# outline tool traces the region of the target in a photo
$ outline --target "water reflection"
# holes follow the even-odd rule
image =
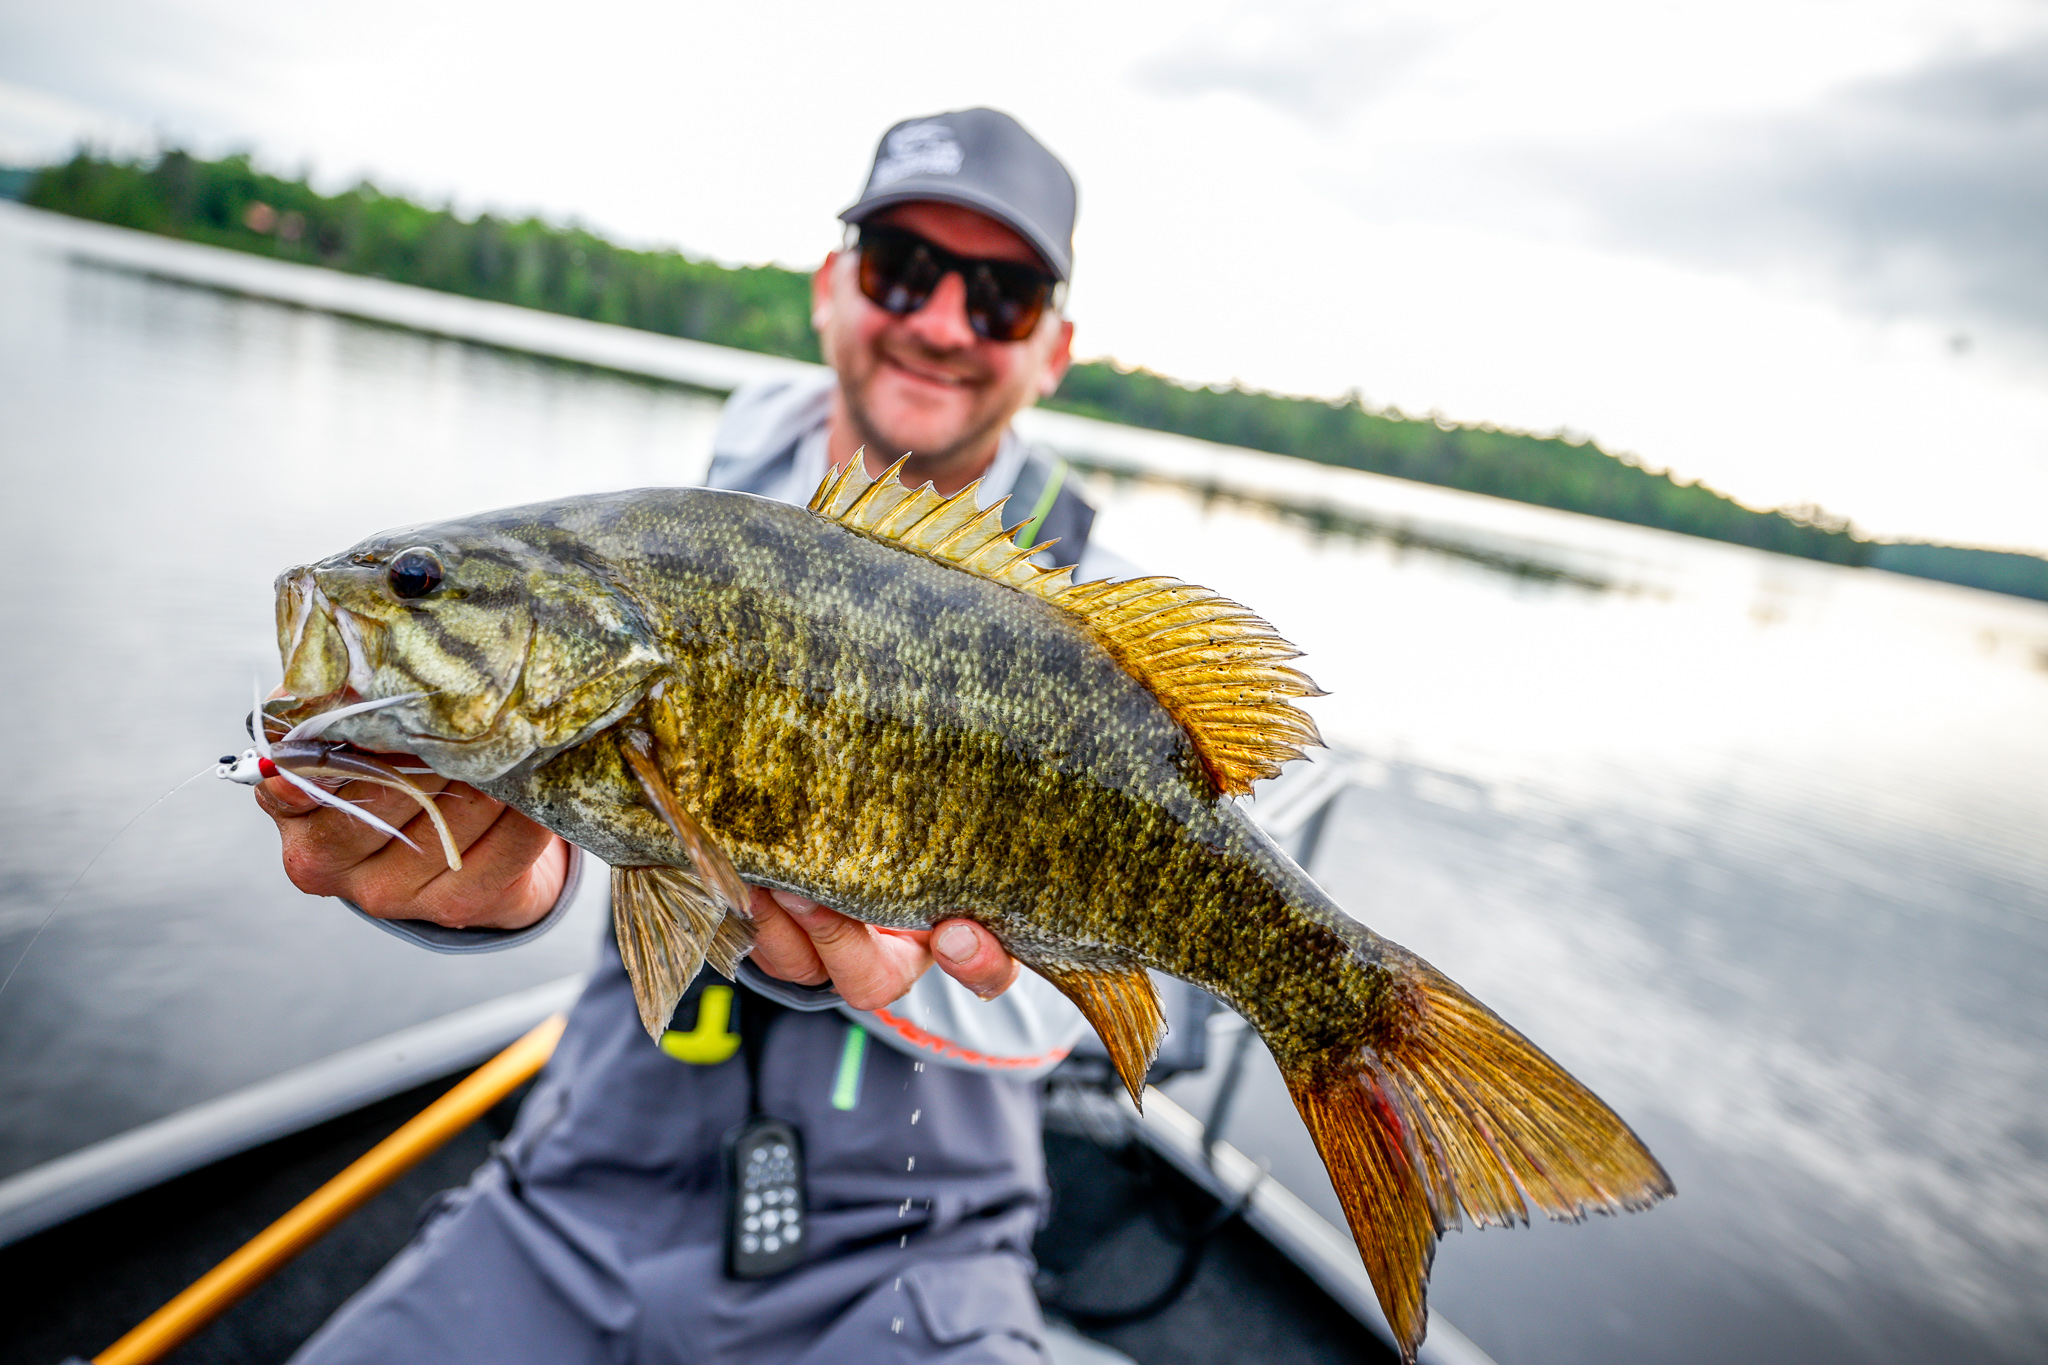
[[[1475,500],[1467,541],[1376,508],[1368,482],[1317,470],[1310,493],[1261,504],[1222,488],[1090,474],[1104,540],[1150,569],[1204,582],[1254,606],[1308,651],[1320,724],[1360,774],[1325,834],[1317,870],[1341,902],[1461,980],[1617,1104],[1674,1172],[1682,1197],[1652,1213],[1575,1228],[1453,1238],[1440,1257],[1433,1301],[1501,1361],[2022,1360],[2048,1355],[2048,796],[2048,606]],[[0,232],[0,449],[10,490],[0,514],[19,572],[0,603],[11,666],[0,679],[0,748],[15,779],[0,798],[0,952],[8,953],[114,827],[234,739],[252,669],[272,670],[270,575],[385,526],[585,490],[688,481],[702,468],[717,404],[682,391],[70,263]],[[117,843],[0,1003],[0,1174],[347,1045],[581,967],[597,929],[576,924],[521,952],[463,960],[423,955],[291,891],[247,797],[197,786]],[[1298,1123],[1269,1072],[1233,1110],[1230,1137],[1336,1213]],[[1183,1085],[1197,1112],[1212,1077]]]
[[[1114,503],[1127,500],[1131,485],[1147,482],[1192,493],[1205,512],[1226,509],[1242,517],[1273,519],[1299,532],[1314,547],[1327,540],[1389,545],[1398,551],[1416,550],[1467,562],[1533,583],[1566,585],[1595,591],[1614,587],[1611,580],[1539,554],[1492,548],[1471,538],[1425,529],[1407,520],[1332,501],[1316,501],[1255,494],[1209,479],[1182,481],[1142,474],[1090,459],[1085,452],[1076,452],[1070,462],[1099,480],[1099,501]]]

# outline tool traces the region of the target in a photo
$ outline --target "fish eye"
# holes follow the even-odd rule
[[[434,591],[443,582],[444,574],[442,563],[432,550],[420,546],[402,552],[394,558],[387,573],[387,579],[394,594],[402,599],[415,599],[423,597]]]

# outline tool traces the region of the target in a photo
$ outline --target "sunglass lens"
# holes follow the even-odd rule
[[[898,317],[923,309],[947,272],[961,271],[966,287],[968,320],[978,336],[1009,343],[1027,338],[1037,326],[1056,286],[1050,277],[1030,267],[1001,261],[961,259],[909,232],[885,227],[863,227],[859,238],[858,281],[862,293],[875,304]]]
[[[1037,326],[1051,291],[1051,283],[1043,276],[1027,269],[1003,270],[988,261],[977,264],[970,277],[967,291],[969,319],[977,333],[992,340],[1014,342],[1028,337]]]
[[[917,311],[928,301],[941,276],[940,269],[920,240],[905,233],[863,231],[859,261],[859,285],[864,295],[890,313],[901,316]]]

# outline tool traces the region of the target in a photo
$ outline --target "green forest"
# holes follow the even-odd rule
[[[173,149],[147,161],[122,161],[82,150],[67,163],[39,170],[14,189],[31,206],[152,232],[461,294],[782,356],[817,361],[806,274],[773,266],[728,267],[670,250],[627,250],[579,226],[456,214],[384,193],[366,182],[334,196],[261,169],[245,154],[207,161]],[[1336,401],[1191,383],[1093,361],[1075,366],[1048,407],[1143,427],[1841,564],[1865,564],[2048,599],[2048,559],[1935,547],[1901,553],[1855,536],[1847,523],[1810,509],[1752,510],[1701,484],[1683,482],[1585,442],[1375,411],[1356,396]]]

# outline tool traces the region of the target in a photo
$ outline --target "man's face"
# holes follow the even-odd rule
[[[1054,388],[1070,361],[1072,325],[1049,309],[1032,335],[1012,344],[978,337],[967,318],[965,285],[959,274],[948,274],[923,308],[899,318],[873,303],[860,292],[853,253],[834,252],[813,276],[814,320],[826,359],[838,373],[844,412],[856,436],[884,466],[906,451],[916,454],[906,473],[948,484],[978,476],[1014,413]],[[1019,234],[983,214],[948,203],[920,202],[895,206],[870,220],[911,231],[961,256],[1008,260],[1043,267],[1039,257]]]

